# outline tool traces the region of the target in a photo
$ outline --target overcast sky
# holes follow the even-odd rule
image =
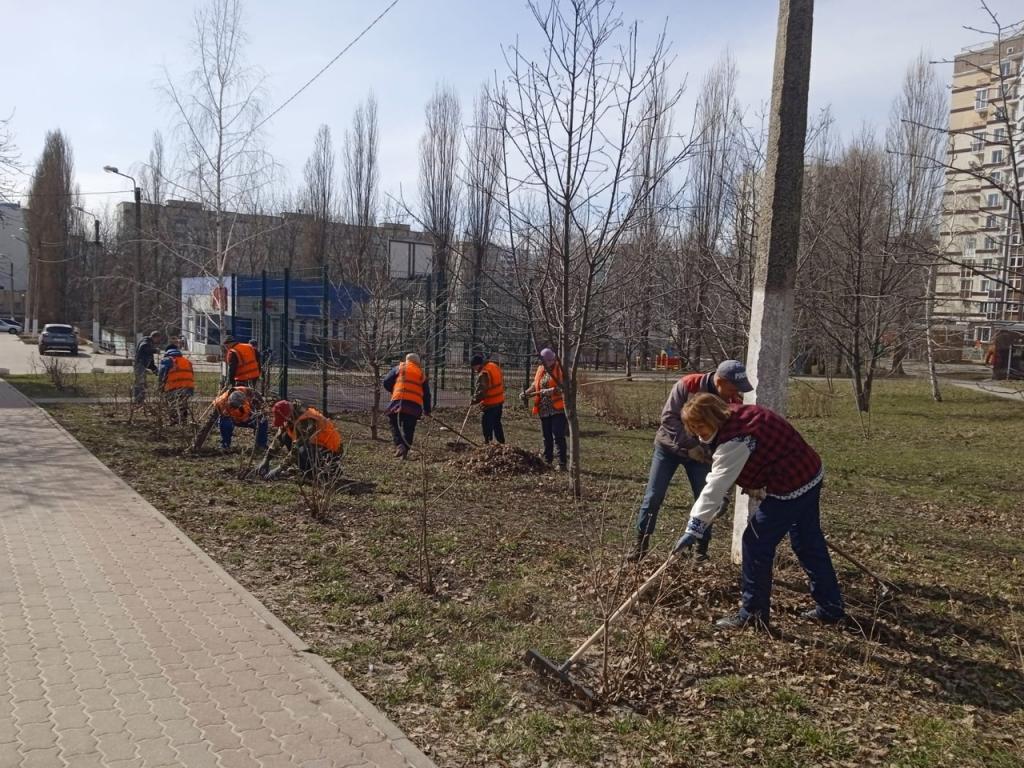
[[[189,68],[195,2],[191,0],[0,0],[0,27],[7,66],[0,94],[0,114],[14,113],[13,126],[27,172],[38,158],[46,130],[62,128],[74,149],[77,181],[94,211],[131,197],[128,182],[102,172],[105,163],[134,170],[146,159],[154,130],[161,129],[169,146],[173,143],[174,114],[158,91],[167,71],[179,79]],[[319,124],[330,125],[338,147],[355,105],[372,89],[380,103],[382,187],[395,195],[402,186],[408,199],[415,199],[417,141],[422,129],[424,104],[440,79],[452,84],[462,96],[465,116],[482,81],[503,72],[502,46],[517,39],[529,48],[535,40],[535,25],[523,0],[399,0],[397,6],[331,69],[268,124],[267,145],[293,187],[298,185]],[[907,64],[921,49],[937,60],[984,39],[963,25],[987,26],[977,0],[817,0],[812,67],[811,110],[831,105],[842,133],[857,132],[864,124],[883,126]],[[728,48],[736,58],[740,74],[740,96],[753,116],[768,98],[777,20],[775,0],[620,0],[619,9],[627,19],[640,19],[642,40],[650,41],[665,24],[676,58],[675,72],[690,83],[676,125],[689,124],[694,93],[705,70]],[[246,0],[247,59],[265,73],[268,105],[272,110],[333,57],[391,0]],[[990,6],[1008,23],[1024,15],[1020,0],[990,0]],[[943,64],[939,74],[947,82],[952,68]]]

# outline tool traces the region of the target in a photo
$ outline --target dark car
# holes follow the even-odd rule
[[[78,339],[71,325],[58,324],[45,324],[39,338],[39,354],[42,355],[54,350],[64,350],[75,356],[78,354]]]

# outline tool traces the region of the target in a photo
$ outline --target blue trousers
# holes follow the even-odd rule
[[[688,478],[694,499],[698,497],[703,489],[710,469],[709,465],[679,456],[663,447],[660,443],[655,442],[648,481],[644,497],[638,514],[637,523],[638,534],[650,536],[654,532],[660,508],[666,496],[670,484],[678,468],[682,465]],[[704,539],[699,546],[699,551],[706,551],[713,530],[709,525]]]
[[[219,422],[219,426],[221,437],[221,443],[222,447],[229,448],[231,445],[233,433],[236,426],[255,430],[256,436],[256,449],[266,449],[268,442],[268,423],[265,418],[253,419],[245,423],[236,425],[231,417],[221,415]]]
[[[742,576],[741,615],[756,614],[766,621],[769,617],[775,552],[779,544],[788,532],[792,549],[809,579],[812,597],[824,614],[837,617],[844,614],[843,601],[835,572],[820,524],[820,498],[822,482],[795,499],[783,500],[770,497],[764,499],[749,521],[742,538]]]

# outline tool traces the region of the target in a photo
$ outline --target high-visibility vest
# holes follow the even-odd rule
[[[313,443],[332,453],[339,453],[342,443],[342,437],[334,423],[314,408],[308,406],[295,421],[295,426],[289,424],[286,428],[287,433],[294,442],[297,438],[296,426],[302,421],[313,420],[318,424],[313,437]]]
[[[546,373],[550,374],[553,381],[553,386],[561,386],[563,379],[562,372],[560,364],[556,363],[548,373],[543,363],[538,367],[535,374],[534,383],[535,396],[533,410],[534,415],[539,414],[541,399],[540,391],[542,388],[542,381]],[[551,399],[552,405],[555,409],[560,411],[564,410],[564,400],[561,392],[557,390],[551,394]]]
[[[484,392],[481,402],[484,407],[499,405],[503,403],[505,399],[505,391],[503,383],[503,375],[500,366],[494,362],[488,362],[482,366],[482,371],[488,374],[490,385]]]
[[[419,366],[407,361],[399,365],[397,378],[392,391],[391,401],[404,400],[415,404],[421,407],[424,405],[424,390],[425,376]]]
[[[261,374],[257,351],[251,344],[241,342],[233,345],[229,351],[237,356],[237,363],[234,375],[235,381],[253,381],[259,379]]]
[[[172,362],[165,379],[163,389],[168,392],[183,389],[194,389],[194,378],[193,365],[189,359],[181,355],[175,355],[170,358]]]
[[[214,405],[220,414],[231,418],[235,424],[244,424],[250,421],[253,411],[251,403],[251,399],[252,391],[247,387],[235,387],[234,389],[224,392],[215,399]],[[229,401],[230,395],[234,392],[241,392],[246,398],[241,408],[236,408],[230,405]]]

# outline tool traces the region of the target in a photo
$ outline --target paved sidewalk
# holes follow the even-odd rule
[[[962,388],[981,392],[996,397],[1012,400],[1024,404],[1024,390],[1012,386],[1012,383],[1005,383],[993,382],[989,380],[981,381],[970,381],[948,380],[950,384]]]
[[[84,768],[294,766],[306,768],[434,765],[319,657],[304,651],[300,641],[155,510],[50,419],[8,385],[0,381],[0,610],[0,768],[38,766]]]

